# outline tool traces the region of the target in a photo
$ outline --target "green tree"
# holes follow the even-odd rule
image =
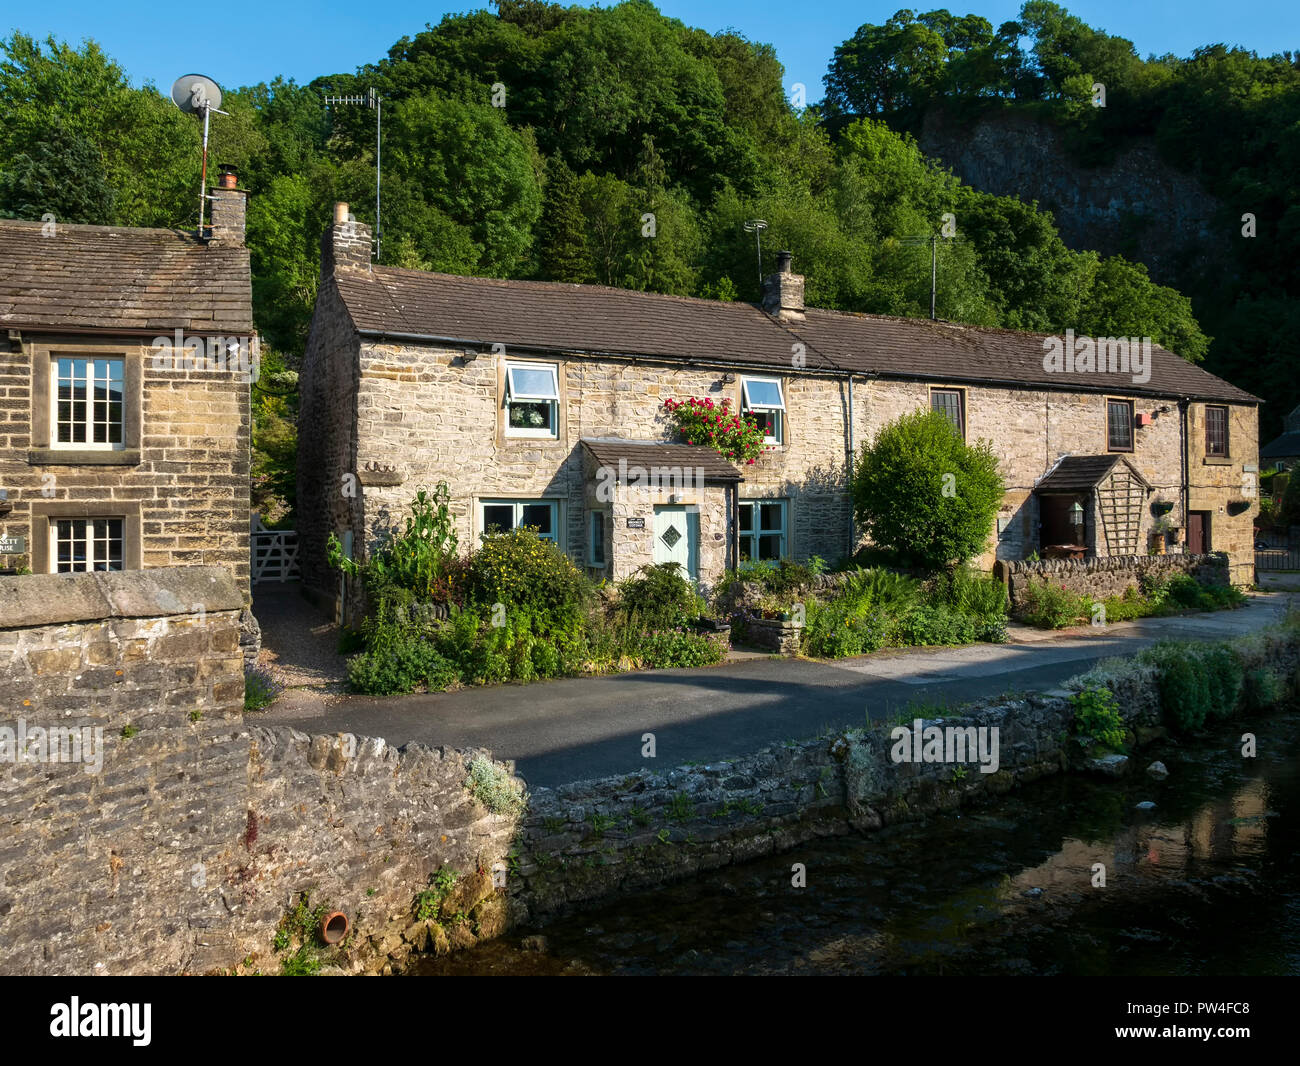
[[[36,220],[49,213],[59,222],[99,224],[111,224],[114,211],[114,193],[107,180],[95,145],[86,136],[68,131],[56,120],[42,138],[11,159],[0,175],[0,217]]]
[[[873,441],[863,446],[852,475],[851,488],[855,517],[874,543],[892,554],[900,563],[937,570],[966,562],[986,548],[1005,488],[990,441],[967,445],[946,415],[938,412],[920,411],[904,415],[881,429]]]
[[[592,278],[592,264],[586,236],[586,223],[581,206],[578,181],[572,170],[557,156],[546,162],[546,178],[541,215],[538,225],[536,251],[539,275],[545,279],[566,282],[585,282]]]

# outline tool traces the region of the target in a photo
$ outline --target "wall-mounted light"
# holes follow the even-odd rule
[[[464,350],[460,358],[461,365],[468,365],[477,359],[479,354],[477,351],[469,350]]]
[[[735,383],[736,379],[736,375],[733,373],[728,373],[723,376],[723,382],[726,384],[731,384]]]
[[[1076,525],[1083,525],[1084,511],[1077,499],[1070,507],[1069,512],[1071,524]]]

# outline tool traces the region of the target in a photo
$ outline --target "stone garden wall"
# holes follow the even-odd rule
[[[1221,552],[1205,555],[1184,554],[1119,556],[1079,560],[998,561],[993,572],[1007,583],[1013,608],[1023,605],[1026,586],[1032,581],[1045,580],[1078,594],[1091,595],[1100,599],[1122,595],[1129,587],[1138,587],[1140,579],[1149,574],[1163,579],[1186,573],[1205,585],[1229,585],[1228,557]]]

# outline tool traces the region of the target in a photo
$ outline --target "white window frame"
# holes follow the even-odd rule
[[[749,562],[764,561],[758,553],[759,539],[761,535],[771,536],[779,533],[779,551],[773,562],[788,557],[789,547],[790,501],[782,498],[754,498],[738,500],[739,508],[752,507],[751,527],[748,532],[741,530],[738,525],[737,534],[739,542],[749,541]],[[781,530],[761,530],[761,509],[762,505],[779,505],[781,516]]]
[[[587,557],[588,565],[593,568],[604,568],[607,564],[605,548],[605,538],[609,525],[609,513],[600,509],[589,511],[587,537]]]
[[[784,442],[785,410],[784,393],[781,379],[768,377],[744,376],[741,380],[741,414],[762,412],[774,414],[773,422],[776,430],[775,434],[765,434],[765,443],[779,445]],[[779,400],[777,404],[751,402],[749,386],[751,382],[775,385]]]
[[[522,523],[523,509],[528,506],[546,505],[552,509],[552,526],[551,533],[538,533],[541,539],[549,540],[559,545],[561,516],[560,509],[560,501],[552,498],[485,498],[478,501],[478,516],[479,534],[487,533],[487,525],[485,517],[485,507],[513,507],[511,529],[519,529]]]
[[[553,439],[559,439],[559,364],[518,361],[508,361],[505,370],[505,435],[511,437]],[[510,406],[513,401],[547,404],[550,413],[549,426],[542,428],[528,428],[512,426],[510,420]],[[514,376],[517,370],[549,372],[551,380],[550,394],[538,393],[516,390]]]
[[[53,354],[51,358],[49,399],[50,411],[50,438],[49,445],[52,450],[100,450],[104,451],[125,450],[127,433],[126,360],[120,356],[109,356]],[[93,440],[95,420],[93,391],[98,378],[95,373],[97,364],[116,364],[119,369],[117,381],[122,394],[120,419],[118,423],[120,440],[116,442],[97,442]],[[60,364],[65,361],[72,363],[82,361],[87,365],[88,375],[82,379],[87,387],[86,409],[88,418],[73,422],[74,436],[78,429],[87,439],[60,442],[59,395],[62,378]]]
[[[122,564],[110,572],[122,572],[126,566],[126,550],[127,522],[125,516],[107,515],[90,517],[50,516],[48,520],[50,524],[49,539],[49,565],[51,573],[74,573],[95,572],[100,570],[98,563],[109,563],[108,557],[97,558],[97,539],[93,534],[93,524],[100,521],[119,523],[117,538],[121,545],[120,558]],[[58,529],[63,522],[82,526],[86,549],[85,566],[64,571],[59,569],[62,542]],[[105,565],[101,570],[110,571],[109,566]]]

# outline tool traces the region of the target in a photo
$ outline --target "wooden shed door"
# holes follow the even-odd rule
[[[1200,511],[1190,511],[1188,519],[1188,534],[1187,543],[1188,551],[1193,554],[1203,554],[1211,550],[1210,543],[1210,516],[1208,512]]]

